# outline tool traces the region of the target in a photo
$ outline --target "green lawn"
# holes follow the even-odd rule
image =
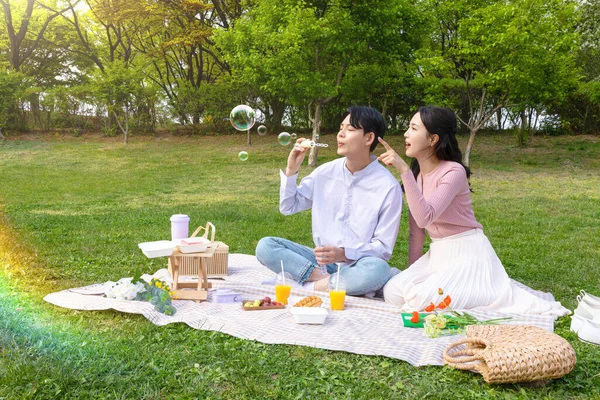
[[[81,312],[58,308],[42,301],[44,294],[72,287],[111,280],[164,267],[165,259],[146,259],[136,243],[170,237],[169,215],[186,212],[196,226],[211,220],[217,228],[217,238],[229,244],[231,253],[253,253],[257,242],[262,236],[275,235],[310,244],[310,212],[283,218],[278,211],[279,168],[284,166],[289,148],[280,146],[272,134],[253,137],[253,146],[245,146],[245,135],[194,138],[134,137],[127,148],[116,139],[89,137],[25,136],[0,143],[0,296],[0,398],[72,398],[143,399],[230,398],[238,399],[289,398],[498,398],[600,398],[600,347],[585,344],[569,331],[569,317],[558,320],[556,332],[569,340],[577,352],[578,364],[569,376],[540,387],[524,385],[487,386],[479,375],[438,367],[415,368],[404,362],[382,357],[370,357],[296,346],[268,345],[242,340],[219,333],[194,330],[180,323],[158,328],[141,316],[108,311]],[[580,288],[600,296],[600,137],[534,137],[530,148],[515,148],[513,136],[478,136],[472,156],[472,196],[476,215],[511,277],[537,289],[551,292],[571,310]],[[391,265],[405,268],[407,258],[407,222],[405,213]],[[320,162],[336,158],[335,145],[320,151]],[[391,136],[388,141],[397,148],[404,141],[401,136]],[[249,160],[242,163],[236,156],[240,150],[248,150]],[[321,140],[333,145],[336,137],[325,134]]]

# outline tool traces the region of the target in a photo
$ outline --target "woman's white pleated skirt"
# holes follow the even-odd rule
[[[443,297],[438,294],[438,288],[442,289],[445,295],[450,295],[452,299],[451,307],[455,310],[493,311],[520,314],[535,314],[561,316],[570,312],[558,302],[544,300],[516,285],[509,277],[486,236],[481,229],[475,229],[440,239],[432,239],[429,251],[408,268],[390,279],[384,288],[384,297],[386,301],[401,306],[404,311],[423,311],[431,301],[437,305]]]

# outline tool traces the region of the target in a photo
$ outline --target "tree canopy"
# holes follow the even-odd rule
[[[383,113],[392,132],[402,131],[409,116],[422,104],[438,104],[452,108],[471,137],[464,153],[467,165],[477,132],[485,128],[517,130],[521,145],[526,143],[526,135],[536,128],[554,132],[599,133],[600,95],[600,34],[596,24],[600,10],[597,2],[584,0],[423,0],[184,0],[175,2],[163,0],[28,0],[20,2],[0,0],[2,16],[0,34],[0,63],[4,85],[11,88],[2,98],[5,117],[0,121],[3,131],[75,127],[85,115],[102,119],[105,132],[152,130],[159,126],[185,125],[198,132],[226,130],[224,122],[233,106],[245,103],[261,111],[262,122],[276,132],[284,127],[310,130],[316,139],[322,130],[335,131],[344,108],[354,104],[368,104]],[[310,155],[310,165],[316,165],[316,147]],[[17,86],[6,84],[20,73]]]

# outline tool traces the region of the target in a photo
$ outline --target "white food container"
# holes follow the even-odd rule
[[[169,256],[172,254],[176,247],[176,246],[173,242],[166,240],[160,240],[162,241],[147,242],[141,243],[137,245],[148,258],[153,258]]]
[[[177,247],[181,253],[196,253],[203,252],[207,250],[208,246],[211,242],[207,238],[201,237],[197,238],[195,237],[193,238],[181,239]]]
[[[290,311],[294,317],[296,323],[303,324],[323,324],[328,314],[327,310],[322,307],[291,307]]]

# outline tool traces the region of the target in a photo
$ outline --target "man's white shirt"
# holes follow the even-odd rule
[[[402,207],[402,191],[398,180],[383,166],[377,161],[375,156],[371,156],[372,162],[365,168],[352,174],[347,168],[345,157],[321,165],[309,175],[302,179],[299,185],[296,184],[298,174],[289,177],[281,170],[280,209],[282,214],[289,215],[312,208],[312,232],[315,245],[320,246],[330,245],[345,248],[346,257],[351,260],[357,260],[366,256],[372,256],[387,260],[391,257],[398,233]]]

